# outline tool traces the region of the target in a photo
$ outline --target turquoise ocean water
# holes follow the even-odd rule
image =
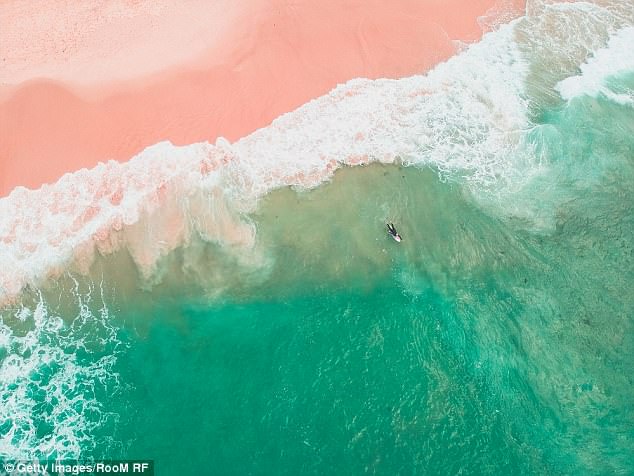
[[[88,279],[70,274],[46,289],[25,293],[22,306],[3,311],[1,452],[3,456],[125,458],[155,459],[157,474],[179,475],[210,474],[634,474],[634,106],[609,96],[634,97],[634,71],[622,71],[604,79],[605,91],[564,100],[554,94],[550,70],[532,78],[531,127],[524,131],[523,148],[541,156],[543,170],[517,191],[485,194],[432,168],[377,164],[341,169],[331,181],[311,190],[277,189],[264,197],[249,218],[257,229],[256,248],[263,261],[256,267],[242,266],[218,244],[193,243],[206,277],[183,272],[184,248],[166,257],[162,284],[141,288],[126,253],[100,258]],[[398,245],[385,233],[385,220],[394,221],[405,241]]]

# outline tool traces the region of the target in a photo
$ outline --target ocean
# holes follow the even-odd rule
[[[426,75],[398,80],[353,80],[239,141],[179,147],[160,143],[126,164],[112,163],[62,179],[59,184],[36,192],[20,190],[0,201],[4,305],[0,313],[0,457],[7,459],[154,459],[157,474],[540,474],[634,474],[634,48],[634,11],[627,1],[600,4],[529,2],[526,16],[500,27]],[[385,224],[393,221],[404,240],[397,244],[386,232]]]

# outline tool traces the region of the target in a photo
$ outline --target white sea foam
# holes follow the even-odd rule
[[[568,100],[581,95],[588,95],[596,97],[601,95],[621,104],[634,105],[634,90],[616,92],[605,82],[609,77],[625,73],[634,73],[634,27],[624,27],[612,35],[607,46],[599,50],[585,63],[580,67],[581,74],[567,78],[559,82],[555,88],[560,94],[563,99]]]
[[[27,327],[26,331],[17,331],[6,324],[10,311],[5,310],[0,321],[0,374],[2,378],[0,382],[0,458],[7,460],[16,459],[79,458],[95,445],[92,432],[97,428],[116,421],[118,415],[105,415],[98,393],[111,393],[117,385],[117,375],[112,372],[116,358],[117,333],[110,325],[110,316],[105,306],[96,314],[90,312],[84,302],[85,298],[77,294],[79,313],[71,327],[58,316],[50,312],[42,297],[32,309],[22,306],[14,311],[15,317]],[[80,351],[92,360],[88,363],[79,356]]]

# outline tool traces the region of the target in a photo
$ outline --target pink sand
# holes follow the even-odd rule
[[[211,141],[222,135],[232,141],[270,123],[274,118],[330,90],[335,85],[355,77],[400,77],[425,71],[456,52],[455,40],[476,41],[483,33],[476,19],[505,5],[519,15],[524,5],[518,0],[496,5],[494,0],[355,0],[253,0],[249,2],[207,1],[174,2],[147,0],[138,1],[82,2],[50,0],[35,2],[12,0],[0,4],[0,197],[19,185],[33,188],[57,180],[60,175],[110,159],[124,161],[148,146],[165,139],[177,144]]]

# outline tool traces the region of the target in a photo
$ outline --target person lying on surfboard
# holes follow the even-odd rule
[[[392,223],[388,223],[390,224],[387,224],[388,233],[392,236],[395,241],[400,242],[402,241],[402,238],[398,233],[396,229]]]

